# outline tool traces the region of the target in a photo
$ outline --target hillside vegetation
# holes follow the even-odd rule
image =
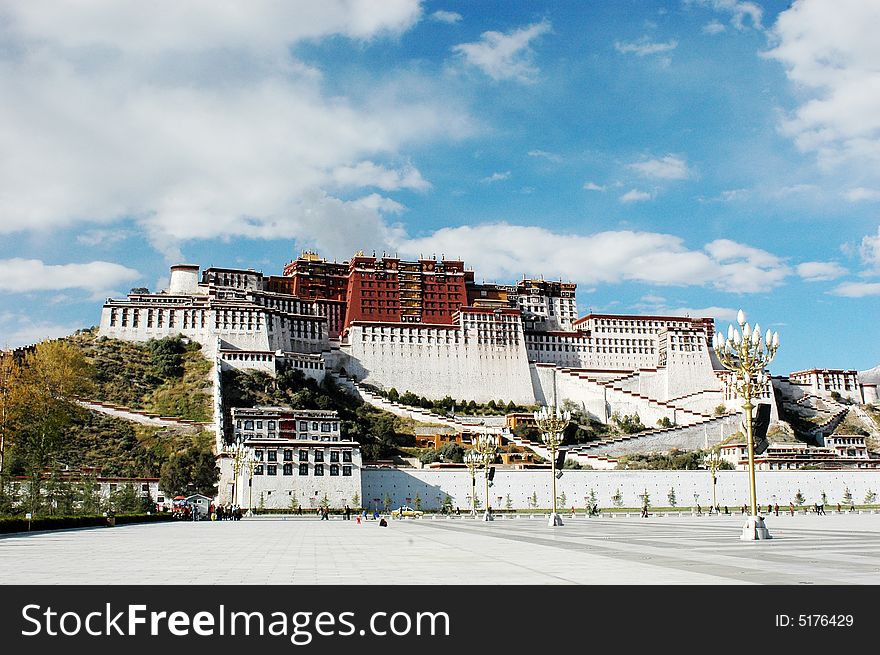
[[[94,389],[91,398],[153,413],[204,422],[211,421],[211,382],[209,376],[212,364],[202,355],[200,345],[195,342],[187,342],[179,338],[168,338],[140,343],[130,342],[96,336],[96,329],[83,330],[65,340],[78,349],[94,371]]]

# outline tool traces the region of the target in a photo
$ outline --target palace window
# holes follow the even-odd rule
[[[263,451],[261,450],[255,450],[254,453],[255,458],[258,462],[263,460]]]
[[[271,476],[273,476],[277,474],[277,465],[271,464],[267,466],[267,474]]]
[[[292,449],[284,449],[283,453],[283,457],[284,461],[292,461],[293,459],[293,454]]]
[[[333,462],[339,462],[339,452],[337,451],[331,451],[330,454],[330,461]]]
[[[302,463],[299,466],[299,475],[302,476],[307,476],[308,474],[308,464]]]
[[[302,449],[300,450],[299,451],[299,460],[302,461],[308,461],[309,457],[308,456],[309,451],[306,449]]]
[[[324,468],[323,464],[316,464],[315,469],[315,476],[323,476],[324,474]]]
[[[267,461],[272,462],[276,462],[277,460],[277,451],[275,450],[268,450],[267,453]]]
[[[314,454],[314,461],[317,462],[323,462],[324,460],[324,452],[321,450],[316,450]]]
[[[254,473],[254,475],[263,475],[264,471],[264,468],[262,464],[255,466]]]
[[[330,467],[330,476],[338,476],[339,474],[339,465],[337,464],[331,464]]]
[[[347,450],[342,453],[343,458],[343,462],[351,462],[352,460],[352,452],[349,450]]]
[[[352,474],[352,467],[349,465],[343,465],[343,473],[342,471],[343,476],[351,476]]]
[[[293,465],[291,464],[284,464],[283,467],[283,475],[288,476],[292,475],[293,473]]]

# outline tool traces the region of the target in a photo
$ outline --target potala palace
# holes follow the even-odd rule
[[[595,314],[578,317],[575,284],[526,278],[514,285],[477,283],[462,261],[435,258],[407,261],[394,257],[357,254],[346,262],[330,262],[309,251],[285,266],[282,275],[266,275],[254,270],[173,265],[168,289],[154,293],[133,293],[124,299],[109,299],[103,307],[99,335],[138,342],[178,334],[200,343],[217,369],[259,369],[273,374],[282,367],[294,367],[319,381],[329,374],[354,393],[393,412],[420,418],[415,412],[389,402],[369,390],[393,388],[432,399],[501,400],[523,405],[572,403],[605,424],[615,415],[638,415],[646,426],[672,425],[608,442],[589,443],[570,450],[569,457],[600,468],[604,456],[630,452],[711,447],[741,429],[740,401],[735,392],[731,373],[719,364],[710,345],[715,329],[713,318]],[[778,419],[778,401],[810,406],[832,394],[864,404],[877,400],[877,380],[861,380],[855,371],[809,370],[771,379],[760,400],[771,405],[771,420]],[[463,431],[475,431],[457,419],[426,416],[423,420],[443,423]],[[480,429],[513,438],[507,426],[480,425]],[[831,408],[828,425],[836,419]]]

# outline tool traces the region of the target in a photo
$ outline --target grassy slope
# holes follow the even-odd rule
[[[209,377],[211,365],[196,348],[188,349],[183,355],[183,376],[179,378],[164,378],[156,373],[149,347],[145,344],[96,337],[95,332],[87,331],[69,338],[70,343],[80,348],[95,370],[97,388],[93,399],[113,403],[134,409],[147,410],[158,414],[200,421],[210,421],[212,417],[211,404],[211,383]]]
[[[91,399],[170,416],[199,421],[211,421],[211,384],[209,376],[211,366],[198,349],[188,349],[183,355],[183,375],[178,378],[166,378],[156,373],[149,347],[145,344],[98,338],[92,329],[67,338],[68,342],[81,349],[95,371],[95,389]],[[100,466],[104,475],[157,477],[162,464],[171,454],[193,447],[211,450],[214,436],[209,432],[190,428],[173,429],[145,426],[83,409],[74,418],[58,460],[71,467]]]

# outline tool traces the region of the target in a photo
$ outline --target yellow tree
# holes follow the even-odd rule
[[[64,341],[48,341],[37,345],[34,351],[26,355],[11,387],[10,408],[16,436],[15,447],[20,460],[24,462],[30,478],[29,488],[32,512],[36,510],[40,496],[40,487],[44,471],[53,465],[55,457],[62,444],[65,431],[76,414],[81,410],[75,401],[90,392],[92,379],[92,369],[79,350]]]
[[[0,480],[5,472],[4,466],[6,449],[8,444],[11,424],[11,409],[12,388],[17,371],[15,360],[11,351],[0,351]]]

